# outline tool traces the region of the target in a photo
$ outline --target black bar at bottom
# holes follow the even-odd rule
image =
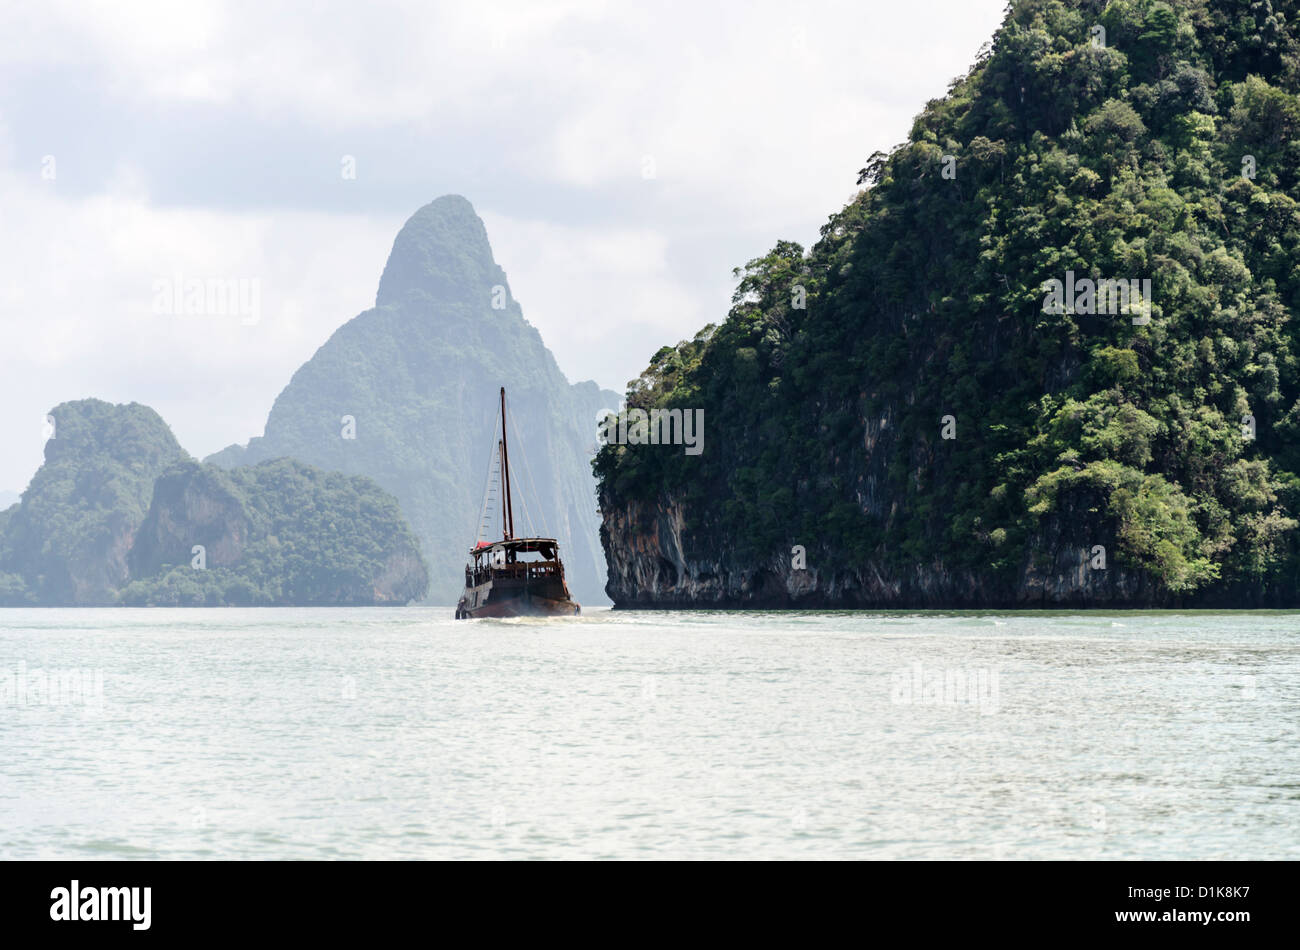
[[[1237,940],[1292,932],[1295,865],[1288,863],[1176,862],[1124,863],[646,863],[602,864],[317,862],[51,862],[0,863],[0,915],[7,941],[15,937],[129,940],[186,937],[277,937],[326,939],[402,937],[415,928],[433,940],[472,928],[466,936],[492,937],[512,929],[534,938],[604,934],[606,943],[664,935],[801,932],[805,944],[844,930],[865,939],[893,932],[928,942],[938,937],[1031,936]]]

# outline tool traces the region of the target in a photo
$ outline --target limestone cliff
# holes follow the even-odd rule
[[[608,594],[620,608],[911,608],[1108,607],[1154,606],[1165,593],[1139,572],[1102,564],[1098,550],[1072,541],[1058,524],[1043,536],[1044,550],[1033,552],[1010,582],[991,582],[987,574],[967,568],[953,570],[940,561],[913,564],[901,570],[885,561],[854,563],[827,549],[790,550],[757,562],[729,552],[691,550],[681,502],[664,498],[651,505],[631,501],[617,510],[605,510],[601,536],[609,562]]]
[[[605,567],[599,544],[595,486],[589,467],[596,409],[617,405],[618,396],[589,383],[570,384],[511,293],[505,272],[494,260],[485,227],[466,198],[448,194],[417,210],[398,233],[379,283],[375,306],[344,323],[295,374],[272,406],[263,435],[213,455],[209,461],[225,466],[289,456],[326,469],[367,476],[395,495],[417,536],[430,572],[429,600],[450,605],[460,593],[468,549],[475,540],[500,386],[507,388],[517,530],[558,537],[573,594],[586,603],[601,601]]]
[[[1300,212],[1300,23],[1277,3],[1231,0],[1012,0],[1002,27],[971,68],[920,111],[905,142],[870,156],[857,174],[858,193],[826,222],[811,249],[786,240],[744,266],[726,320],[656,354],[626,395],[630,413],[677,409],[704,414],[704,452],[631,439],[604,447],[596,458],[610,594],[617,604],[940,607],[1110,605],[1295,606],[1300,597]],[[796,545],[805,549],[806,570],[792,565]]]

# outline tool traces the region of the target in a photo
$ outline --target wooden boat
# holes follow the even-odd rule
[[[464,590],[456,607],[455,619],[532,616],[572,616],[580,613],[580,606],[570,596],[556,538],[541,537],[515,538],[507,434],[505,391],[503,386],[500,392],[501,431],[496,454],[500,477],[502,536],[498,541],[478,540],[470,552],[470,561],[466,566]]]

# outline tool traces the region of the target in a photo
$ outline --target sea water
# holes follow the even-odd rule
[[[1284,612],[976,613],[586,611],[578,619],[453,621],[451,607],[395,609],[0,609],[0,858],[318,859],[503,858],[1294,859],[1300,856],[1300,614]]]

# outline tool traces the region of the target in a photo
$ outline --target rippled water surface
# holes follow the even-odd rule
[[[637,858],[1300,858],[1300,614],[1282,612],[1065,614],[589,612],[574,620],[453,622],[450,607],[380,610],[0,610],[0,856],[11,858]],[[62,686],[40,686],[53,671],[64,671]]]

